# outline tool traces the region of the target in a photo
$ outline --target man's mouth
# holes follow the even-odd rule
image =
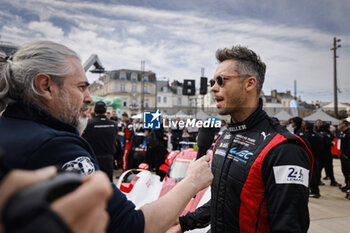
[[[88,111],[88,107],[89,106],[85,105],[81,108],[81,112],[85,112]]]
[[[224,101],[224,98],[223,97],[215,96],[214,99],[215,100],[217,104],[219,104]]]

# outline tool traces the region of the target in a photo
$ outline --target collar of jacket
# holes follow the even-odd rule
[[[17,100],[15,103],[9,104],[3,114],[4,117],[8,117],[20,119],[24,120],[28,120],[36,122],[40,124],[43,124],[51,128],[62,131],[66,131],[80,135],[79,134],[78,130],[72,125],[62,121],[56,118],[46,111],[38,106],[34,104],[24,100]]]
[[[105,115],[99,115],[95,116],[95,119],[100,119],[104,118],[107,119],[107,116]]]
[[[259,104],[256,110],[245,120],[243,122],[233,123],[231,118],[231,122],[232,123],[228,124],[228,131],[231,132],[237,132],[244,131],[248,130],[253,127],[258,123],[262,121],[263,119],[267,117],[267,116],[266,112],[262,109],[263,105],[262,99],[260,97],[259,102]]]

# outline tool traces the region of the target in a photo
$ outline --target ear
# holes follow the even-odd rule
[[[246,79],[245,87],[247,91],[247,92],[256,91],[257,85],[257,81],[255,77],[253,76],[250,77]]]
[[[39,73],[34,79],[34,85],[36,89],[43,97],[47,99],[51,99],[52,97],[52,93],[51,89],[52,89],[53,82],[50,76],[46,74],[42,73]]]

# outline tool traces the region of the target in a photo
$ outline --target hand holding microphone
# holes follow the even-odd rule
[[[205,128],[203,127],[199,129],[197,145],[198,145],[198,150],[196,159],[198,159],[202,157],[204,155],[206,155],[207,150],[210,149],[211,146],[214,139],[215,133],[215,128]]]

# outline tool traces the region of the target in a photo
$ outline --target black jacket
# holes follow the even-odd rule
[[[262,102],[260,101],[259,108],[243,122],[236,124],[230,124],[227,131],[219,138],[215,145],[212,166],[214,178],[211,188],[211,200],[201,208],[192,213],[180,218],[180,223],[183,230],[204,226],[211,223],[211,233],[240,232],[306,232],[309,226],[308,197],[308,189],[312,157],[311,153],[303,141],[290,133],[276,122],[268,117],[262,109]]]
[[[5,163],[11,169],[36,169],[51,165],[56,165],[66,170],[73,168],[78,169],[84,175],[88,175],[99,169],[93,150],[86,140],[80,137],[77,129],[73,126],[55,118],[47,112],[37,106],[27,102],[22,101],[18,101],[8,106],[0,119],[0,147],[5,151]],[[110,220],[108,232],[130,232],[135,233],[144,231],[144,217],[142,211],[135,210],[135,206],[132,202],[128,201],[124,194],[112,184],[114,191],[113,195],[108,203],[107,209],[110,216]]]
[[[109,119],[105,116],[96,116],[95,118],[89,121],[85,130],[82,136],[89,142],[92,147],[94,151],[96,156],[103,155],[113,155],[116,151],[116,144],[118,133],[118,128],[117,123]]]
[[[347,155],[345,156],[350,157],[350,130],[349,128],[344,131],[342,132],[341,133],[340,137],[341,141],[341,154],[343,155]]]

